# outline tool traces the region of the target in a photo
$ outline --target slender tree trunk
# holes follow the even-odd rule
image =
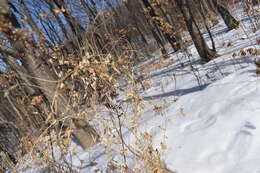
[[[202,6],[202,10],[204,10],[204,13],[208,14],[210,11],[209,2],[208,4],[207,0],[199,0],[199,1]]]
[[[204,25],[209,35],[212,45],[212,50],[216,52],[215,44],[214,39],[211,32],[209,26],[208,28],[207,20],[205,12],[207,10],[202,10],[205,8],[203,8],[205,4],[202,2],[206,2],[203,0],[199,0],[198,4],[199,3],[200,4],[199,7],[199,12],[201,15],[202,16]]]
[[[216,0],[204,0],[207,1],[208,4],[210,9],[216,14],[218,13],[218,10],[217,10],[215,2],[214,1]]]
[[[158,27],[162,32],[167,41],[168,41],[174,50],[176,51],[181,49],[181,47],[174,36],[174,35],[169,33],[164,29],[163,25],[164,24],[160,21],[155,20],[159,17],[156,13],[154,9],[154,6],[153,8],[148,0],[142,0],[143,3],[146,9],[149,9],[149,14],[151,18],[151,20],[154,24],[155,26],[159,26]]]
[[[214,58],[216,54],[216,52],[210,49],[206,43],[201,33],[197,24],[192,15],[191,10],[191,5],[189,0],[177,0],[178,7],[179,7],[182,13],[188,30],[191,36],[195,46],[199,54],[203,61],[207,62]]]
[[[144,48],[145,46],[144,50],[147,56],[149,56],[150,55],[148,42],[145,36],[145,32],[142,31],[141,26],[145,25],[144,24],[140,26],[140,23],[144,23],[139,21],[141,20],[135,15],[137,14],[133,13],[132,17],[133,23],[137,30],[140,36],[141,40],[144,44]],[[130,12],[132,11],[130,6],[128,2],[124,2],[124,4],[128,11]]]
[[[0,45],[0,52],[4,53],[11,56],[19,59],[23,62],[23,66],[28,70],[28,76],[32,76],[35,80],[36,83],[39,87],[44,95],[47,99],[49,103],[56,103],[57,106],[53,108],[53,113],[57,115],[64,114],[70,116],[77,114],[72,107],[68,97],[64,93],[57,90],[58,84],[58,79],[55,73],[52,71],[44,60],[47,55],[39,51],[35,51],[33,47],[25,46],[21,47],[19,51],[2,45]],[[79,138],[84,138],[84,143],[81,143],[84,148],[89,147],[97,143],[99,136],[92,126],[86,123],[84,137],[83,135],[82,129],[77,129],[73,132],[76,137],[80,140]],[[14,28],[18,29],[21,27],[17,21],[15,16],[12,12],[7,10],[7,11],[0,15],[1,18],[5,17],[4,20],[11,23]],[[7,30],[5,34],[10,40],[12,45],[16,44],[17,40],[13,39],[13,35],[12,31]],[[24,45],[28,45],[27,43],[23,41]],[[23,54],[19,53],[20,50]],[[6,5],[5,8],[9,8]]]
[[[181,34],[178,33],[176,28],[175,25],[171,19],[168,15],[167,13],[161,4],[161,2],[157,1],[157,6],[156,4],[155,10],[156,8],[159,14],[159,16],[163,17],[165,20],[165,24],[171,25],[169,26],[171,27],[166,29],[170,29],[170,33],[171,37],[173,37],[175,40],[176,41],[171,43],[172,46],[175,50],[184,49],[185,46],[184,45]]]
[[[236,29],[239,27],[239,21],[236,20],[231,14],[227,8],[228,7],[226,7],[218,0],[216,0],[217,9],[223,19],[229,30]]]
[[[160,33],[158,33],[154,30],[160,30],[158,29],[156,24],[150,20],[148,18],[144,12],[142,10],[142,12],[144,15],[146,19],[148,24],[148,28],[149,28],[151,32],[153,37],[154,37],[156,43],[161,52],[163,57],[165,58],[169,57],[167,55],[167,52],[162,39],[159,34]],[[140,4],[142,8],[143,6],[143,2],[138,1]]]
[[[148,46],[148,42],[145,36],[145,33],[143,33],[139,25],[139,23],[143,23],[140,21],[139,20],[138,15],[137,17],[135,13],[133,13],[133,21],[137,29],[137,30],[139,33],[141,37],[141,40],[146,44],[144,45]],[[128,2],[124,2],[125,5],[129,12],[131,12],[132,9],[130,8]]]

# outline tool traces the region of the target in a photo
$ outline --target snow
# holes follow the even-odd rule
[[[188,57],[185,53],[179,52],[172,54],[175,63],[166,67],[151,71],[146,77],[151,76],[152,82],[151,88],[139,91],[143,96],[143,103],[148,104],[144,110],[138,125],[139,132],[148,132],[153,138],[153,144],[154,148],[159,148],[162,142],[167,146],[166,150],[161,153],[168,169],[181,173],[260,173],[260,105],[260,91],[259,78],[256,73],[256,67],[253,60],[260,57],[249,55],[232,57],[233,52],[238,52],[242,49],[255,48],[259,49],[259,45],[256,42],[260,32],[253,33],[249,28],[250,22],[244,19],[241,9],[237,9],[237,13],[244,23],[239,29],[226,32],[223,22],[214,27],[213,32],[219,57],[206,64],[202,65],[199,62],[199,58],[193,45],[189,47],[189,52],[193,55]],[[80,172],[94,172],[98,169],[102,171],[106,169],[108,157],[104,151],[104,147],[101,143],[85,151],[77,147],[78,157],[73,159],[73,164],[80,167],[80,160],[98,163],[94,166],[86,166]],[[124,138],[127,143],[134,143],[132,134],[125,127],[124,132]],[[163,106],[163,115],[159,116],[153,109],[155,104]],[[159,61],[159,55],[152,60],[148,60],[137,67],[137,71],[141,65],[152,63]],[[224,41],[232,41],[232,45],[228,47],[220,45]],[[134,156],[126,155],[130,165],[132,164],[131,160]],[[123,158],[115,153],[115,160],[119,161]],[[196,70],[193,73],[190,67],[190,61]]]
[[[257,89],[258,83],[254,66],[249,66],[230,75],[208,86],[204,90],[181,97],[177,104],[170,106],[168,110],[175,110],[182,106],[184,115],[178,117],[174,116],[170,118],[171,122],[166,128],[166,134],[169,138],[166,145],[171,147],[166,155],[166,162],[170,169],[177,170],[184,173],[188,172],[201,173],[215,172],[224,173],[235,172],[244,173],[260,171],[259,162],[260,164],[260,145],[259,141],[260,129],[257,128],[260,124],[259,89]],[[172,115],[177,114],[175,111],[170,111]]]

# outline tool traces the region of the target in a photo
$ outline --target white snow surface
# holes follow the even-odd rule
[[[250,66],[231,75],[208,86],[204,90],[182,96],[178,102],[167,109],[170,111],[169,117],[170,121],[166,127],[166,136],[169,136],[165,144],[170,147],[166,155],[166,162],[170,169],[185,173],[193,172],[194,173],[255,173],[260,171],[260,141],[259,137],[260,133],[260,113],[259,100],[260,92],[257,79],[254,66]],[[173,116],[177,114],[176,109],[180,108],[181,106],[183,110],[183,116]]]
[[[202,65],[198,62],[199,58],[194,47],[190,46],[189,51],[194,56],[188,57],[183,53],[175,53],[171,55],[175,63],[167,67],[152,71],[151,74],[153,83],[152,87],[144,91],[140,91],[144,96],[144,102],[151,101],[156,104],[169,103],[164,106],[163,116],[157,115],[153,110],[153,105],[150,104],[146,107],[141,116],[143,120],[137,125],[140,131],[147,132],[153,136],[153,144],[155,148],[159,148],[162,141],[167,147],[162,156],[165,161],[167,168],[178,173],[260,173],[260,88],[259,77],[256,73],[256,67],[253,60],[260,57],[248,55],[232,57],[233,52],[239,52],[240,48],[246,49],[251,47],[259,49],[259,45],[255,41],[259,36],[260,31],[253,33],[250,29],[250,24],[249,20],[244,20],[243,27],[237,30],[225,32],[225,26],[222,22],[216,26],[213,31],[219,57],[206,64]],[[104,153],[102,143],[86,151],[84,151],[78,147],[78,157],[73,163],[79,166],[79,159],[88,162],[95,162],[98,164],[92,168],[87,166],[80,172],[93,172],[98,168],[105,171],[107,164],[107,157]],[[125,128],[124,139],[131,144],[133,138]],[[230,40],[234,43],[229,47],[220,46],[221,42]],[[191,62],[197,70],[195,74],[200,77],[199,82],[194,74],[190,69]],[[141,64],[157,62],[159,58],[155,56],[154,61],[149,60]],[[235,14],[240,14],[240,19],[246,18],[239,11]],[[118,155],[118,160],[123,159]],[[181,68],[181,62],[185,68]],[[129,156],[129,164],[132,156]],[[178,97],[177,101],[172,101]],[[166,130],[161,130],[162,126]]]

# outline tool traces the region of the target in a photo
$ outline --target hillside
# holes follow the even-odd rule
[[[158,149],[161,160],[165,163],[165,171],[183,173],[256,173],[260,171],[259,165],[260,159],[260,108],[259,68],[255,63],[259,57],[259,53],[253,54],[251,49],[259,51],[260,31],[252,32],[250,21],[241,9],[234,9],[233,13],[237,14],[242,23],[239,29],[226,32],[224,22],[220,23],[213,28],[214,39],[219,57],[203,65],[199,63],[199,58],[193,45],[189,46],[188,52],[173,52],[168,59],[161,59],[156,51],[153,59],[146,60],[136,66],[136,72],[141,77],[142,87],[138,88],[137,107],[141,107],[137,117],[132,113],[136,105],[127,103],[135,97],[130,87],[125,92],[121,92],[117,100],[126,112],[121,119],[122,137],[126,144],[142,152],[147,160],[158,159],[156,154]],[[112,172],[120,172],[118,165],[124,164],[123,155],[128,166],[131,170],[141,168],[138,159],[133,152],[128,151],[124,154],[120,153],[121,144],[111,143],[112,148],[106,148],[108,143],[104,142],[85,150],[75,143],[71,143],[76,151],[74,156],[66,155],[72,162],[73,167],[81,172]],[[107,124],[113,134],[117,135],[117,129],[108,119]],[[26,172],[41,172],[45,169],[36,168]],[[147,149],[143,146],[152,146],[150,156]],[[107,117],[109,113],[105,111],[99,116]],[[132,125],[136,127],[137,134],[131,130]],[[209,42],[208,35],[204,35]],[[116,124],[121,121],[115,120]],[[57,149],[57,160],[59,156]],[[124,168],[130,172],[130,169]]]

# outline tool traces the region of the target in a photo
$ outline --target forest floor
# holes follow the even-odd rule
[[[140,73],[145,71],[143,79],[145,85],[149,80],[149,86],[139,90],[143,102],[145,106],[137,125],[138,131],[148,133],[152,138],[152,146],[159,149],[165,146],[161,154],[162,159],[164,160],[168,169],[180,173],[260,173],[260,98],[260,79],[256,72],[257,67],[254,62],[259,56],[255,56],[250,53],[251,48],[259,50],[260,31],[252,32],[252,26],[250,21],[241,9],[232,12],[239,17],[241,24],[240,28],[236,30],[227,31],[223,21],[213,28],[213,33],[217,51],[220,56],[206,64],[200,64],[199,58],[193,44],[190,46],[188,52],[193,55],[188,57],[186,53],[179,52],[173,53],[169,59],[165,60],[161,60],[156,53],[154,58],[141,63],[136,67],[136,71]],[[80,172],[106,172],[108,156],[104,153],[104,145],[100,144],[86,151],[77,146],[77,157],[73,157],[73,164],[82,168]],[[134,136],[125,127],[123,135],[126,143],[133,143]],[[130,152],[127,156],[128,165],[134,164],[133,157]],[[120,154],[113,159],[119,162],[123,161]],[[159,68],[156,64],[163,63],[162,61],[166,61],[166,65]],[[122,94],[119,100],[125,98]],[[79,161],[84,159],[84,164]],[[95,163],[90,166],[88,163]],[[144,67],[149,67],[148,71]],[[160,111],[154,109],[161,108]]]

